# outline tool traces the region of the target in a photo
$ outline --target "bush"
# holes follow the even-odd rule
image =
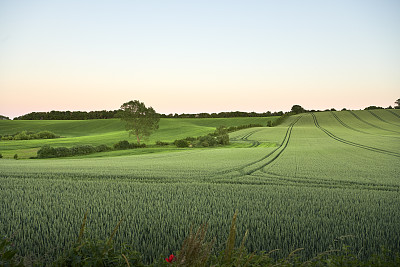
[[[204,136],[198,136],[197,138],[193,137],[187,137],[184,139],[176,140],[172,143],[176,146],[181,148],[186,147],[198,146],[201,147],[208,147],[220,145],[228,145],[229,143],[229,133],[228,135],[229,129],[237,129],[237,127],[231,128],[233,127],[227,128],[223,126],[219,126],[214,132]]]
[[[61,137],[49,131],[43,131],[36,133],[29,131],[24,131],[11,135],[7,135],[0,138],[2,140],[22,140],[41,139],[52,139]]]
[[[45,145],[41,147],[42,148],[38,150],[37,155],[38,158],[50,158],[55,157],[56,153],[54,148],[53,148],[48,145]]]
[[[68,148],[64,147],[58,147],[53,149],[54,157],[65,157],[70,156],[72,155],[72,151]]]
[[[128,147],[132,149],[139,148],[145,148],[146,146],[146,144],[142,143],[143,144],[131,143],[130,142],[130,147]]]
[[[156,145],[159,146],[166,146],[170,144],[167,142],[160,141],[156,141]]]
[[[31,139],[30,135],[28,135],[26,131],[22,131],[22,132],[15,135],[13,139],[16,140],[27,140]]]
[[[228,145],[230,140],[229,137],[229,136],[227,133],[222,135],[217,136],[217,143],[221,145]]]
[[[19,159],[18,158],[18,154],[15,154],[14,157],[15,160]]]
[[[123,150],[130,149],[141,148],[145,148],[146,146],[146,144],[142,143],[143,144],[131,143],[127,142],[129,141],[123,140],[125,141],[120,141],[112,146],[116,150]]]
[[[75,146],[70,149],[72,155],[84,155],[94,153],[96,152],[96,150],[93,146],[89,145],[77,145],[79,146]]]
[[[98,152],[111,150],[111,148],[105,145],[101,145],[96,147],[94,147],[90,145],[81,145],[75,146],[71,148],[63,147],[59,147],[55,148],[48,146],[50,145],[44,145],[37,153],[37,158],[46,158],[65,157],[77,155],[84,155],[93,153]]]
[[[214,146],[218,144],[217,139],[216,137],[209,135],[205,135],[207,136],[202,136],[198,137],[198,141],[197,145],[205,146],[206,147],[210,146]]]
[[[122,150],[131,148],[130,147],[130,143],[128,141],[124,140],[125,141],[120,141],[117,143],[113,145],[113,148],[117,150]]]
[[[48,131],[41,131],[36,134],[34,134],[38,137],[34,139],[51,139],[57,138],[61,137],[57,135],[52,132]]]
[[[96,152],[103,152],[112,150],[112,148],[108,146],[103,144],[104,145],[99,145],[95,147]]]
[[[180,148],[189,147],[189,142],[187,140],[181,139],[180,140],[176,140],[174,141],[174,145]]]

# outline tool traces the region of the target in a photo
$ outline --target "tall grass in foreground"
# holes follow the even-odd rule
[[[277,250],[267,252],[248,252],[245,247],[245,243],[248,232],[247,230],[238,248],[235,246],[237,233],[236,228],[237,210],[233,216],[229,233],[224,251],[213,251],[215,240],[207,241],[207,224],[202,224],[195,233],[192,227],[180,250],[166,258],[161,257],[148,265],[143,264],[141,254],[125,244],[118,246],[113,243],[113,239],[117,232],[119,227],[123,220],[119,221],[109,237],[104,240],[91,240],[86,238],[85,231],[87,216],[86,212],[77,239],[59,258],[52,262],[30,261],[16,255],[16,250],[9,238],[3,238],[0,242],[0,266],[14,266],[18,267],[29,266],[41,266],[45,265],[54,266],[167,266],[194,267],[217,266],[311,266],[400,266],[400,254],[382,249],[381,253],[372,255],[369,259],[361,260],[355,255],[350,253],[347,246],[323,252],[311,259],[304,261],[299,258],[297,253],[303,248],[295,249],[285,257],[276,260],[270,255]]]

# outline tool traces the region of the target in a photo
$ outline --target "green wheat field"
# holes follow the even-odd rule
[[[308,258],[329,249],[338,242],[344,242],[362,256],[379,251],[381,246],[395,250],[400,249],[400,110],[374,110],[370,111],[331,111],[300,114],[288,117],[280,126],[250,128],[230,133],[230,145],[216,148],[177,148],[173,146],[158,147],[154,145],[157,140],[168,142],[189,136],[200,136],[214,131],[217,126],[236,126],[253,123],[266,126],[268,121],[277,118],[181,119],[161,119],[159,129],[145,141],[149,148],[104,152],[77,157],[50,159],[31,159],[42,145],[70,147],[79,144],[99,145],[104,144],[111,146],[121,140],[135,141],[134,137],[129,138],[122,122],[118,119],[75,121],[0,121],[0,134],[11,134],[24,130],[35,131],[50,130],[63,138],[47,140],[0,141],[0,152],[4,156],[0,161],[0,235],[13,235],[22,255],[35,254],[56,258],[71,241],[76,239],[84,214],[88,212],[87,235],[94,238],[107,238],[119,220],[124,219],[115,238],[118,243],[126,242],[142,253],[149,262],[161,255],[166,255],[179,249],[191,226],[208,223],[209,237],[216,237],[216,249],[223,248],[234,211],[238,210],[238,240],[249,230],[246,246],[249,251],[270,251],[276,249],[284,255],[298,248],[304,248],[301,254]],[[13,160],[13,154],[18,154],[19,160]]]

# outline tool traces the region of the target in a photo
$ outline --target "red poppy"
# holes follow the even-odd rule
[[[176,257],[172,254],[168,257],[170,258],[165,258],[166,261],[170,263],[172,263],[172,262],[175,258]]]

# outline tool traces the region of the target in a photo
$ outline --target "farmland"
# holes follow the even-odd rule
[[[115,143],[121,140],[129,140],[128,133],[124,130],[124,124],[118,119],[109,119],[105,120],[72,120],[60,121],[54,120],[42,121],[38,120],[34,121],[0,121],[0,135],[13,134],[24,130],[33,131],[41,131],[46,130],[51,131],[63,137],[62,138],[50,140],[34,140],[0,141],[0,152],[6,158],[12,158],[14,154],[18,154],[20,158],[28,158],[36,155],[37,150],[45,144],[57,147],[61,146],[65,146],[69,147],[82,144],[93,145],[99,145],[103,144],[111,146]],[[160,122],[160,129],[150,136],[149,140],[144,141],[148,144],[153,144],[158,140],[171,142],[177,139],[184,138],[190,136],[200,136],[214,131],[216,127],[223,125],[227,127],[251,124],[259,124],[266,125],[268,120],[274,120],[278,117],[260,118],[247,118],[227,118],[183,119],[162,119]],[[101,154],[96,156],[109,156]],[[135,140],[131,137],[130,141]],[[112,154],[120,154],[121,152]]]
[[[122,154],[107,152],[98,157],[28,160],[0,159],[0,234],[14,234],[16,242],[20,244],[22,254],[58,255],[69,242],[75,240],[84,212],[88,211],[87,235],[101,239],[107,237],[119,220],[124,219],[116,237],[117,242],[126,242],[145,255],[147,262],[178,249],[191,226],[207,222],[210,236],[216,237],[218,249],[226,239],[232,214],[238,209],[238,231],[242,236],[248,228],[249,236],[245,246],[250,250],[267,251],[279,248],[283,254],[303,247],[302,256],[311,257],[339,243],[335,241],[346,235],[344,242],[361,255],[368,255],[379,250],[380,246],[399,251],[400,207],[400,110],[373,110],[307,113],[291,116],[280,126],[251,128],[231,133],[231,145],[223,148],[191,149],[166,149],[165,153],[142,154],[138,152],[127,151]],[[22,130],[51,130],[65,138],[50,140],[0,141],[0,152],[10,159],[14,153],[26,151],[27,157],[41,145],[68,146],[76,144],[111,144],[128,137],[119,120],[95,120],[88,121],[0,121],[0,134],[16,132]],[[213,131],[218,125],[233,126],[251,123],[266,123],[267,118],[235,118],[231,119],[162,119],[159,130],[147,141],[151,144],[157,140],[170,141],[188,136],[197,136]]]

